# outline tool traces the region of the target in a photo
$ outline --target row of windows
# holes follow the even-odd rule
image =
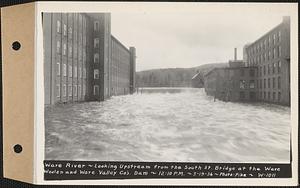
[[[68,92],[69,96],[72,96],[72,93],[74,97],[75,95],[76,97],[78,93],[79,98],[81,95],[81,87],[82,86],[78,85],[78,92],[77,89],[77,85],[74,85],[73,88],[73,93],[72,91],[72,85],[69,85],[68,88]],[[62,88],[62,96],[65,97],[67,96],[67,86],[65,83]],[[93,90],[93,94],[95,95],[99,95],[99,85],[94,85]],[[60,96],[61,98],[61,93],[60,88],[61,88],[60,84],[57,84],[56,88],[57,94],[58,99]],[[83,98],[86,94],[86,89],[85,85],[83,85],[83,89],[82,91],[83,93],[82,92]]]
[[[252,55],[256,53],[258,53],[263,50],[266,50],[267,48],[268,47],[272,45],[272,44],[275,45],[277,41],[278,42],[281,42],[281,37],[282,39],[281,32],[281,31],[276,32],[278,33],[273,33],[273,36],[272,34],[265,38],[263,41],[259,42],[251,47],[251,48],[247,49],[249,50],[249,54]]]
[[[67,32],[68,30],[68,34],[69,38],[72,38],[73,34],[73,30],[72,27],[69,27],[67,30],[67,25],[65,24],[63,24],[63,36],[67,36]],[[57,20],[57,24],[56,27],[57,33],[61,33],[61,21],[59,20]],[[83,42],[85,46],[86,44],[86,38],[81,36],[83,35],[81,33],[77,34],[79,35],[78,37],[79,39],[79,41],[80,43],[83,38]],[[77,32],[75,30],[74,34],[75,34],[74,36],[77,40],[77,35],[76,37]]]
[[[57,46],[56,50],[57,48],[57,53],[59,53],[60,55],[61,51],[61,43],[58,39],[57,41]],[[63,43],[63,49],[62,53],[63,55],[67,55],[67,44],[65,43]],[[69,51],[68,52],[70,58],[72,55],[73,49],[72,45],[69,45],[69,49],[68,47]],[[83,56],[85,60],[86,54],[85,50],[82,51],[83,55]]]
[[[276,97],[276,92],[260,92],[259,94],[259,98],[263,100],[267,100],[275,102],[280,102],[281,100],[281,92],[277,92],[277,96]]]
[[[74,85],[73,88],[73,93],[72,91],[72,85],[69,85],[68,88],[68,92],[69,96],[72,96],[72,93],[74,97],[75,96],[77,96],[77,92],[79,97],[81,96],[81,85],[78,85],[78,92],[77,89],[77,85]],[[62,96],[65,97],[67,96],[67,85],[65,84],[63,84],[62,91]],[[62,85],[58,84],[56,86],[57,97],[59,98],[61,96],[61,92],[60,90],[61,86]],[[84,84],[83,86],[82,95],[85,96],[86,94],[86,88]]]
[[[259,75],[262,76],[267,74],[271,74],[272,72],[272,74],[279,73],[277,74],[281,73],[281,68],[282,64],[281,61],[277,61],[279,62],[273,62],[272,64],[268,64],[266,67],[266,65],[259,67],[258,66],[259,71]]]
[[[263,53],[252,58],[249,58],[249,61],[250,65],[256,65],[260,63],[262,63],[269,60],[274,59],[278,57],[281,57],[282,53],[282,51],[281,46],[277,46],[279,47],[274,47],[272,52],[272,50],[271,50],[267,52]]]
[[[260,89],[265,88],[263,89],[270,88],[271,88],[271,80],[272,82],[272,87],[274,90],[277,86],[277,89],[281,89],[281,78],[280,76],[278,77],[276,79],[276,77],[265,79],[260,79],[258,83],[259,83],[259,87]],[[276,82],[277,80],[277,84]]]
[[[73,77],[77,78],[77,66],[74,66],[74,75],[73,73],[72,75],[73,71],[72,72],[73,68],[70,64],[69,66],[69,70],[68,68],[69,72],[68,73],[69,77],[75,76]],[[79,78],[86,78],[86,68],[83,68],[83,73],[81,67],[79,67]],[[63,64],[63,76],[67,76],[67,65],[65,64]],[[60,76],[61,74],[60,67],[61,67],[59,62],[57,62],[57,76]]]
[[[93,60],[94,58],[94,63],[99,63],[99,53],[94,53],[94,57]],[[127,64],[128,67],[129,63],[130,62],[124,63],[126,61],[124,61],[121,63],[125,65],[124,68]],[[112,66],[114,66],[113,64]],[[119,64],[118,63],[118,65],[119,65]]]

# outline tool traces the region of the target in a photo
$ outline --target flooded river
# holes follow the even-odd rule
[[[206,95],[203,89],[162,89],[144,89],[142,93],[130,95],[113,97],[103,102],[90,102],[62,105],[45,108],[46,148],[46,159],[57,160],[84,160],[109,161],[113,160],[124,161],[198,162],[289,162],[290,134],[290,108],[276,105],[264,104],[249,104],[214,101],[212,97]]]

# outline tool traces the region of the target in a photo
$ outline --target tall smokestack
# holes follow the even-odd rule
[[[237,48],[234,48],[234,59],[236,62],[237,58]]]

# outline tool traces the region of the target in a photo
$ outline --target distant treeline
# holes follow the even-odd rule
[[[137,87],[191,87],[191,80],[193,76],[199,72],[202,76],[214,68],[219,67],[226,67],[228,63],[213,63],[211,64],[207,64],[196,67],[190,68],[177,68],[157,69],[149,70],[145,71],[137,72],[136,77],[136,81]]]

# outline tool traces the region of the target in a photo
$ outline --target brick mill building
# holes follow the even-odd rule
[[[102,101],[114,95],[121,95],[133,93],[135,88],[135,60],[136,56],[134,47],[127,48],[121,42],[111,35],[111,19],[109,13],[43,13],[44,61],[44,72],[45,102],[46,105],[50,104],[81,101]]]
[[[282,23],[277,26],[261,37],[246,47],[246,59],[245,66],[250,67],[258,67],[257,84],[257,100],[266,102],[283,104],[288,106],[290,103],[290,17],[283,17]]]
[[[227,101],[247,101],[252,102],[257,101],[273,103],[285,105],[290,105],[290,21],[289,17],[283,17],[282,23],[277,26],[254,42],[244,46],[243,55],[244,60],[236,60],[236,50],[235,53],[235,60],[229,62],[229,67],[223,68],[216,68],[204,75],[205,89],[206,93],[215,97],[216,98]]]
[[[221,68],[215,68],[209,72],[205,76],[205,90],[207,94],[213,96],[218,99],[225,101],[232,101],[234,102],[239,101],[243,101],[254,102],[256,99],[256,93],[257,87],[256,89],[255,81],[257,74],[257,67],[245,67],[243,61],[239,60],[235,60],[233,61],[229,61],[229,67]]]

